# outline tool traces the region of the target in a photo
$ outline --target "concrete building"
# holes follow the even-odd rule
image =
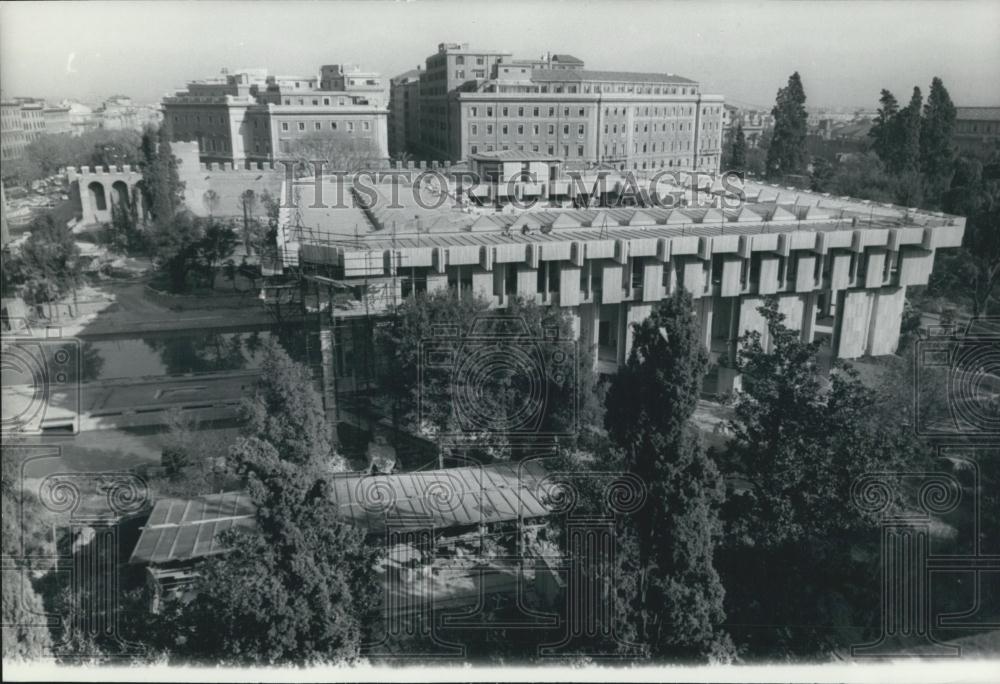
[[[622,170],[650,170],[663,168],[712,169],[718,168],[722,128],[722,96],[702,95],[698,83],[677,75],[587,70],[583,61],[571,55],[546,55],[536,60],[512,59],[510,53],[469,50],[468,45],[440,44],[437,54],[428,57],[419,85],[419,134],[406,142],[422,159],[465,160],[480,152],[505,151],[560,156],[568,162],[586,165],[606,164]]]
[[[392,79],[390,83],[389,116],[389,150],[391,158],[398,159],[411,151],[408,144],[419,132],[419,90],[421,67],[404,73]]]
[[[369,140],[377,159],[388,159],[387,113],[388,98],[383,81],[377,75],[341,65],[322,66],[318,76],[272,76],[264,69],[247,69],[224,74],[218,79],[189,83],[187,89],[163,100],[164,120],[173,140],[198,142],[202,162],[242,163],[246,160],[270,162],[290,153],[296,141],[320,133],[347,141]]]
[[[311,181],[294,190],[300,194],[294,223],[290,208],[282,216],[278,240],[284,264],[324,275],[354,294],[354,300],[341,299],[332,314],[340,322],[375,315],[416,292],[448,288],[477,293],[502,310],[513,295],[571,310],[581,344],[595,350],[596,371],[610,374],[625,361],[632,342],[629,324],[645,319],[657,302],[682,286],[694,297],[705,346],[720,365],[712,382],[722,389],[732,386],[733,374],[724,367],[735,358],[737,338],[747,330],[767,331],[757,309],[768,295],[775,295],[790,327],[799,330],[804,340],[828,339],[830,354],[843,358],[889,354],[896,350],[907,286],[926,284],[937,248],[959,247],[964,230],[964,218],[747,182],[737,193],[700,174],[670,173],[627,203],[628,177],[606,176],[604,189],[582,193],[574,187],[592,188],[595,176],[584,176],[582,186],[560,174],[548,182],[540,205],[525,211],[473,202],[477,188],[456,204],[462,194],[416,179],[429,171],[411,167],[412,185],[377,184],[375,205],[312,209],[315,189]],[[350,325],[337,323],[333,347],[345,355],[368,344]],[[505,171],[529,164],[542,162],[502,159]],[[337,388],[351,387],[351,377],[336,376]],[[336,187],[323,187],[323,198],[337,197]],[[610,207],[600,208],[581,200],[601,200]],[[353,371],[343,364],[335,371],[349,376]],[[447,177],[452,168],[437,169]],[[294,197],[286,186],[286,202]]]
[[[957,107],[953,141],[959,153],[964,155],[977,156],[986,159],[1000,150],[1000,107]]]

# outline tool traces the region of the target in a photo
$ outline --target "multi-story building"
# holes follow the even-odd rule
[[[953,141],[959,153],[963,154],[988,158],[1000,149],[1000,107],[957,107],[955,125],[953,135]]]
[[[411,146],[422,159],[457,159],[457,151],[453,152],[451,148],[451,131],[462,124],[451,121],[453,113],[449,105],[449,98],[460,88],[474,88],[491,77],[494,66],[502,59],[512,57],[510,52],[474,50],[470,49],[469,44],[441,43],[436,53],[426,58],[424,71],[420,74],[419,87],[419,126]]]
[[[20,159],[23,154],[25,147],[46,132],[46,121],[44,113],[45,105],[44,101],[39,99],[18,97],[0,103],[2,130],[0,136],[2,143],[2,158],[9,161]]]
[[[187,89],[163,100],[164,120],[174,141],[198,141],[202,162],[242,163],[246,160],[272,161],[292,152],[295,142],[311,135],[324,134],[332,138],[342,137],[346,141],[370,140],[371,155],[379,159],[388,159],[387,122],[387,95],[381,78],[353,67],[331,65],[322,67],[319,76],[271,76],[263,69],[224,73],[222,78],[188,84]]]
[[[389,119],[389,148],[390,156],[397,159],[406,153],[412,152],[409,143],[418,131],[419,121],[419,111],[418,106],[420,77],[421,67],[398,75],[390,81]]]
[[[162,119],[162,113],[158,108],[134,103],[130,97],[120,95],[116,95],[107,99],[95,113],[96,123],[99,128],[111,130],[142,130],[149,125],[157,126]]]
[[[2,160],[7,161],[12,161],[20,159],[27,143],[23,127],[20,103],[12,100],[0,101],[0,143],[2,143]]]
[[[62,134],[71,134],[74,129],[70,116],[71,112],[70,107],[66,106],[46,106],[43,110],[43,115],[45,122],[45,129],[47,133]]]
[[[743,129],[748,149],[754,149],[758,147],[765,132],[773,128],[773,115],[765,109],[739,107],[726,103],[723,115],[723,137],[727,135],[730,130],[741,124]]]
[[[583,61],[570,55],[548,55],[536,60],[513,60],[508,53],[483,53],[442,43],[437,54],[427,58],[427,70],[420,82],[420,126],[418,151],[431,160],[464,160],[480,152],[507,151],[560,156],[566,161],[587,165],[604,164],[623,170],[650,170],[664,168],[717,168],[721,150],[723,97],[702,94],[698,83],[677,75],[586,70]]]
[[[631,343],[630,323],[645,319],[656,303],[682,286],[693,296],[705,346],[720,365],[719,384],[733,381],[724,367],[736,357],[736,341],[746,330],[766,331],[758,310],[767,296],[775,296],[789,326],[799,331],[803,340],[828,340],[827,353],[842,358],[890,354],[896,350],[907,286],[927,283],[937,248],[959,247],[964,230],[964,218],[747,182],[731,191],[716,179],[681,171],[668,172],[646,196],[671,200],[612,202],[608,209],[573,201],[575,182],[554,172],[538,206],[522,210],[454,203],[458,195],[403,184],[396,196],[386,184],[377,185],[374,205],[313,208],[314,182],[283,190],[287,202],[298,196],[298,226],[289,211],[283,216],[278,239],[284,263],[306,273],[322,274],[357,301],[337,300],[334,349],[348,358],[366,348],[363,325],[352,327],[357,318],[383,313],[415,292],[452,288],[484,297],[501,310],[515,294],[538,303],[570,309],[581,344],[595,351],[595,370],[610,374],[626,360]],[[507,173],[528,165],[555,162],[494,152],[494,161]],[[608,197],[628,186],[628,178],[605,176]],[[350,364],[338,362],[336,373],[352,375]],[[323,198],[338,197],[336,187],[325,187]],[[339,387],[351,387],[351,379],[338,377]]]

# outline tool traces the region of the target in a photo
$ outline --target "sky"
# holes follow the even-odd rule
[[[903,102],[917,85],[926,93],[933,76],[941,76],[956,105],[1000,105],[1000,0],[921,0],[830,2],[761,1],[725,2],[578,1],[519,2],[500,0],[380,2],[173,1],[87,2],[0,2],[0,87],[3,97],[28,96],[96,102],[113,94],[126,94],[141,102],[155,102],[194,79],[217,76],[221,68],[264,67],[278,74],[316,74],[321,64],[354,63],[391,77],[422,64],[441,42],[469,43],[473,47],[510,51],[520,57],[535,57],[547,51],[573,54],[595,69],[672,72],[701,82],[703,92],[721,94],[735,104],[771,106],[776,93],[793,71],[800,71],[810,107],[875,108],[881,88],[889,88]]]

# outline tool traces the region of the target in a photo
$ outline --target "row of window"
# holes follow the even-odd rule
[[[526,126],[523,124],[519,124],[513,127],[519,137],[525,135]],[[586,128],[584,124],[576,125],[577,137],[585,137]],[[531,124],[531,135],[536,136],[540,135],[541,127],[539,124]],[[479,134],[479,124],[470,124],[470,135],[475,136]],[[501,124],[500,129],[502,135],[509,135],[511,127],[509,124]],[[493,135],[495,128],[493,124],[485,124],[485,135]],[[556,134],[556,124],[547,124],[547,134],[551,136]],[[571,125],[567,124],[562,126],[562,133],[565,137],[570,135]]]
[[[569,158],[573,147],[569,145],[562,145],[562,157]],[[585,157],[585,145],[577,145],[575,149],[577,157]],[[546,154],[553,156],[556,154],[556,146],[551,144],[546,146]],[[536,143],[529,146],[532,153],[541,153],[541,146]],[[483,147],[485,152],[495,152],[497,147],[493,144],[487,144]],[[474,144],[470,146],[470,154],[478,154],[480,150],[480,145]],[[525,144],[516,144],[517,151],[522,152],[528,151]],[[509,151],[512,146],[505,144],[500,146],[501,151]]]
[[[585,84],[581,87],[575,84],[561,84],[557,83],[550,85],[516,86],[499,86],[498,91],[504,93],[549,93],[551,88],[552,93],[582,94],[623,93],[657,95],[697,95],[697,89],[693,87],[682,87],[640,86],[621,84]]]
[[[557,108],[553,106],[545,107],[530,107],[518,106],[516,109],[516,117],[523,118],[528,114],[533,117],[537,117],[544,116],[543,112],[547,111],[547,117],[555,117]],[[509,117],[511,111],[515,111],[515,108],[503,106],[499,108],[501,117]],[[480,107],[476,106],[469,106],[468,113],[470,117],[479,117]],[[485,106],[485,113],[486,117],[494,117],[494,106]],[[577,117],[587,117],[587,108],[580,107],[577,111]],[[571,107],[563,107],[563,117],[567,117],[571,116]]]
[[[345,130],[348,132],[353,132],[357,129],[354,121],[341,122],[331,121],[329,125],[330,130]],[[300,122],[295,122],[297,131],[303,132],[307,130],[307,122]],[[371,121],[362,121],[360,131],[371,131]],[[323,130],[323,122],[316,121],[311,123],[313,123],[312,130],[317,131]],[[290,122],[281,122],[281,131],[286,132],[290,131]],[[344,124],[344,128],[339,127],[342,122]]]
[[[321,99],[323,106],[331,106],[331,97],[323,97],[321,98],[311,98],[311,106],[319,106]],[[343,97],[338,97],[337,106],[345,106],[347,103],[347,98]],[[300,97],[295,99],[297,100],[296,104],[301,105],[305,105],[305,98]],[[292,105],[292,98],[284,98],[284,105]]]

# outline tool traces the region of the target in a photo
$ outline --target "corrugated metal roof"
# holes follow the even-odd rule
[[[341,517],[348,523],[366,528],[367,533],[382,533],[386,528],[403,529],[447,528],[495,523],[518,519],[544,517],[549,511],[540,499],[539,483],[549,474],[538,461],[382,475],[351,474],[330,479],[331,497]],[[246,492],[229,492],[190,499],[162,499],[156,503],[130,559],[131,563],[161,564],[210,556],[226,551],[217,537],[224,532],[236,528],[251,530],[256,528],[255,507]]]

